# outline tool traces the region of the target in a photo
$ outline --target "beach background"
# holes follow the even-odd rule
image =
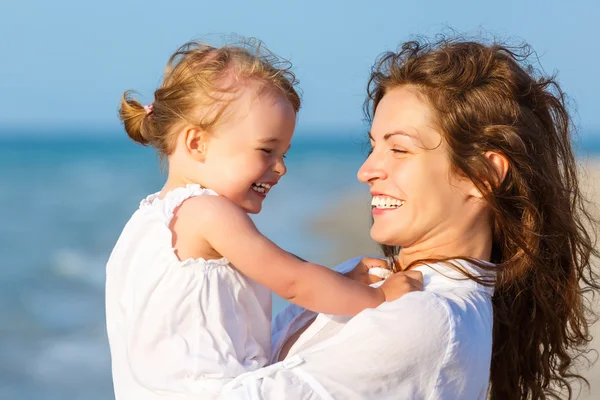
[[[597,0],[526,2],[519,0],[489,1],[469,0],[410,2],[383,0],[372,2],[353,0],[254,1],[142,0],[86,2],[75,0],[0,1],[0,223],[0,400],[113,400],[109,353],[104,324],[104,265],[123,226],[145,195],[160,190],[164,179],[155,152],[129,142],[116,117],[120,96],[126,90],[136,90],[145,104],[151,103],[168,58],[181,44],[194,39],[217,45],[234,41],[237,35],[260,38],[272,52],[290,60],[300,84],[303,102],[292,147],[287,158],[289,173],[269,194],[262,213],[254,218],[260,230],[282,247],[306,259],[332,266],[356,255],[377,254],[379,248],[369,239],[370,212],[368,190],[356,180],[356,172],[366,156],[366,126],[361,110],[371,66],[382,52],[396,49],[402,42],[423,36],[433,38],[440,33],[518,45],[525,41],[537,51],[528,60],[547,75],[557,74],[579,133],[575,139],[586,190],[596,207],[600,201],[600,119],[597,106],[600,83],[594,74],[600,64],[600,45],[596,29],[600,6]],[[600,399],[600,362],[584,373],[592,382],[592,392],[582,394],[581,399]],[[592,331],[596,338],[589,348],[600,349],[600,323]],[[284,302],[275,298],[274,313],[283,308]]]
[[[105,138],[75,138],[27,140],[19,139],[0,139],[0,186],[11,190],[0,190],[0,240],[2,244],[0,281],[0,400],[62,400],[67,399],[104,400],[113,398],[109,355],[104,322],[104,267],[111,250],[123,226],[142,198],[160,189],[164,179],[153,151],[130,142],[124,135]],[[378,248],[369,238],[370,212],[368,188],[357,181],[355,174],[366,155],[364,132],[338,132],[335,139],[320,140],[313,133],[297,133],[287,159],[289,172],[267,197],[262,213],[254,217],[258,228],[282,247],[304,258],[330,266],[357,255],[377,254]],[[585,168],[585,186],[597,206],[600,198],[600,143],[586,143],[587,154],[579,156]],[[600,364],[586,372],[596,396],[600,394]],[[600,340],[600,324],[593,329],[597,340],[591,346],[596,349]],[[275,298],[274,312],[281,310],[285,302]],[[581,398],[594,399],[593,394]]]

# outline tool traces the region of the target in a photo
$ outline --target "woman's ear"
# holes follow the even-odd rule
[[[508,171],[510,165],[508,160],[502,153],[491,151],[487,151],[484,155],[488,160],[492,166],[495,172],[496,177],[494,182],[486,182],[486,185],[489,191],[494,187],[499,186],[504,180]],[[483,196],[479,189],[473,184],[470,195],[474,197],[479,199],[483,198]]]
[[[504,180],[507,174],[510,165],[508,160],[505,155],[501,153],[492,151],[485,152],[485,156],[495,169],[496,173],[496,181],[494,186],[499,186]]]
[[[208,137],[207,133],[203,130],[199,129],[195,127],[187,127],[184,133],[184,141],[187,152],[198,161],[203,162],[206,156],[206,150],[208,141]]]

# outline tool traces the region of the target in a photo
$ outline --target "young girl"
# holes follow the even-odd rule
[[[420,286],[418,279],[397,275],[377,289],[358,283],[324,267],[302,261],[278,247],[258,232],[248,215],[261,210],[263,200],[286,172],[283,159],[290,146],[300,99],[294,88],[295,78],[287,69],[278,67],[273,58],[241,47],[215,47],[190,42],[178,50],[168,63],[162,85],[155,93],[153,105],[144,107],[125,93],[119,113],[129,136],[138,143],[155,147],[161,156],[168,159],[168,177],[163,190],[144,199],[125,227],[108,261],[106,289],[107,327],[112,356],[114,385],[117,399],[187,398],[204,399],[217,397],[224,383],[241,374],[267,365],[270,349],[271,290],[287,300],[314,311],[332,314],[353,315],[366,308],[373,308]],[[299,195],[310,188],[298,188]]]

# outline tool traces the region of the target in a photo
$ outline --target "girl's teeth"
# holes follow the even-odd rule
[[[262,183],[255,183],[252,185],[252,189],[257,192],[265,194],[271,187],[271,185],[270,184]]]
[[[404,201],[396,199],[386,196],[373,196],[371,204],[374,207],[382,209],[392,209],[401,207],[404,203]]]

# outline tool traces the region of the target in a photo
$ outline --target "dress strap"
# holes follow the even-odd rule
[[[161,199],[158,193],[150,195],[140,202],[140,209],[151,207],[160,213],[164,218],[166,224],[169,225],[173,217],[175,210],[186,200],[193,197],[207,195],[218,196],[218,194],[212,190],[203,187],[197,184],[188,184],[188,185],[176,188],[170,191]]]

